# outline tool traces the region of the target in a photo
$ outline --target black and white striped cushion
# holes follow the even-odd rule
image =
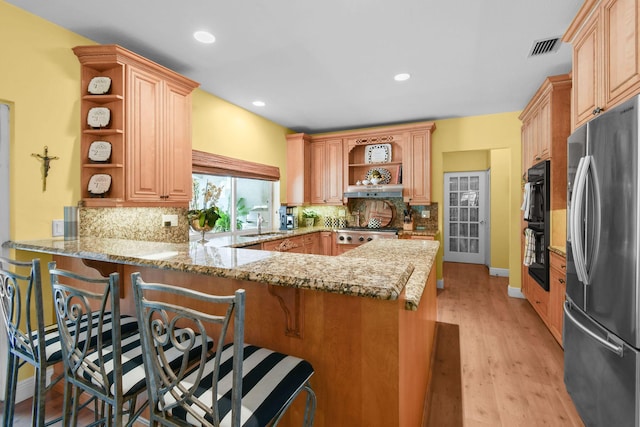
[[[123,395],[126,399],[127,397],[138,393],[146,388],[146,376],[143,362],[143,358],[141,344],[141,336],[138,332],[121,340],[122,356],[122,383]],[[105,363],[108,381],[111,386],[110,392],[113,396],[115,392],[115,387],[113,384],[114,373],[113,368],[113,348],[111,345],[104,348],[102,353]],[[182,361],[183,353],[172,345],[169,339],[167,343],[164,347],[165,354],[172,368],[177,369]],[[194,346],[190,350],[188,354],[188,359],[192,361],[201,356],[201,344],[200,335],[196,335]],[[79,373],[87,380],[98,386],[102,386],[102,380],[91,376],[89,372],[80,370]],[[99,367],[99,355],[97,351],[87,357],[87,360]],[[207,346],[209,350],[213,345],[213,342],[208,337]],[[178,330],[175,335],[180,336],[180,331]]]
[[[62,360],[62,355],[61,346],[59,340],[59,333],[57,325],[52,325],[46,328],[45,341],[47,361],[51,364]],[[121,336],[125,337],[138,331],[138,325],[136,316],[121,315],[120,322]],[[104,314],[102,329],[102,336],[105,343],[109,343],[112,338],[112,317],[110,311]],[[100,312],[94,312],[92,315],[92,335],[90,345],[95,346],[97,342],[98,326]],[[80,331],[82,335],[80,339],[82,343],[86,338],[86,333],[88,325],[86,314],[81,322]],[[33,334],[33,339],[37,344],[37,332]]]
[[[241,423],[244,427],[254,427],[267,425],[286,403],[289,398],[300,390],[314,373],[312,366],[305,360],[256,346],[244,344]],[[231,426],[231,405],[232,363],[233,349],[232,344],[227,344],[224,348],[220,364],[220,377],[217,400],[220,417],[221,426]],[[211,358],[207,365],[205,376],[198,385],[194,396],[198,397],[201,402],[210,407],[212,403],[213,359]],[[197,421],[182,408],[175,408],[172,413],[175,417],[185,420],[191,424],[197,425]],[[182,384],[193,384],[195,374],[186,377]],[[167,403],[173,402],[172,397],[166,393],[165,398]],[[204,414],[197,406],[191,405],[192,410]],[[206,414],[205,418],[212,422],[211,417]]]

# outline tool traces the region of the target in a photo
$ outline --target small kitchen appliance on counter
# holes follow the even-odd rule
[[[290,230],[298,228],[298,219],[294,212],[294,207],[281,206],[279,211],[280,223],[280,230]]]

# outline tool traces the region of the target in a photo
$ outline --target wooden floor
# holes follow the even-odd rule
[[[444,289],[438,291],[438,314],[437,343],[429,417],[424,427],[452,427],[583,426],[563,385],[563,351],[527,301],[507,296],[508,278],[489,277],[487,267],[467,264],[444,263]],[[30,400],[18,404],[16,426],[30,425]],[[61,396],[53,394],[48,401],[47,414],[59,414],[62,403]],[[91,419],[85,414],[84,422]]]
[[[445,262],[443,274],[445,287],[438,292],[438,336],[432,393],[430,419],[427,425],[431,427],[456,426],[477,427],[548,426],[583,426],[563,383],[563,350],[526,300],[507,297],[508,278],[489,276],[486,266]],[[456,373],[453,368],[459,359],[460,370]],[[459,350],[454,346],[459,339]]]

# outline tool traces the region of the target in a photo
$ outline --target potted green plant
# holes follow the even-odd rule
[[[303,209],[302,214],[305,219],[306,226],[309,227],[313,227],[315,222],[315,219],[319,216],[317,212],[314,210],[309,208],[307,209]]]
[[[205,238],[205,233],[212,230],[215,226],[217,221],[220,217],[219,209],[216,205],[219,199],[223,186],[219,187],[208,181],[205,186],[201,191],[199,181],[193,180],[193,199],[190,204],[190,208],[187,213],[190,225],[193,230],[202,233],[201,243],[206,242]]]

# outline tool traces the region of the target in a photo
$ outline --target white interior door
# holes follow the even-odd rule
[[[9,239],[9,122],[9,105],[0,103],[0,245],[5,241]],[[4,325],[0,324],[0,355],[0,400],[4,401],[5,395],[7,356],[5,349],[7,348],[8,344]],[[6,255],[6,249],[0,248],[0,254]]]
[[[488,210],[486,205],[489,198],[487,192],[487,172],[483,171],[469,172],[445,173],[444,178],[445,192],[444,227],[444,261],[480,264],[486,264],[486,247],[487,225],[486,214]]]

